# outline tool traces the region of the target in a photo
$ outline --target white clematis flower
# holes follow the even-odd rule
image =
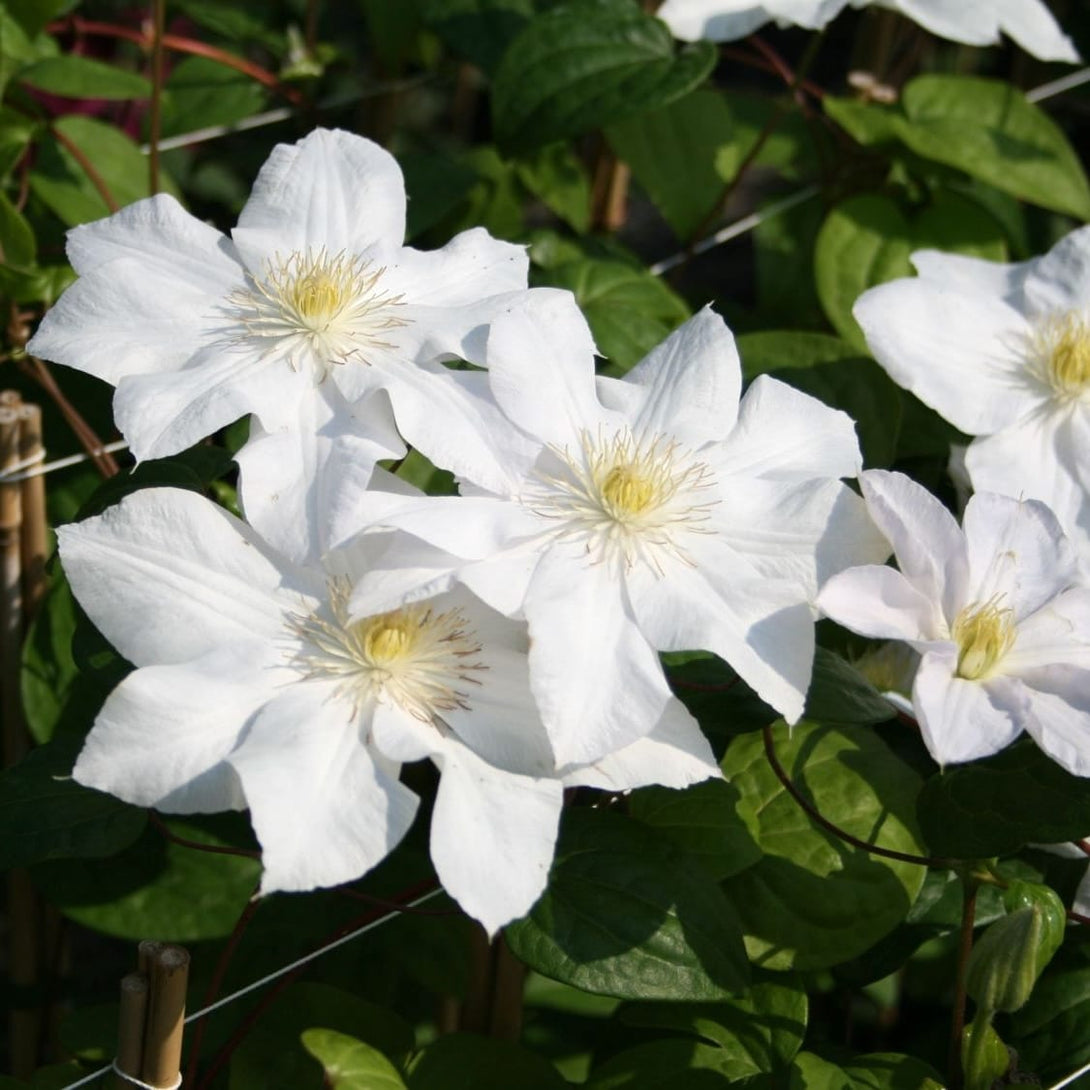
[[[1084,454],[1090,446],[1090,227],[1066,235],[1046,256],[1012,266],[926,250],[912,255],[919,277],[893,281],[863,293],[853,311],[877,360],[893,378],[973,439],[963,460],[974,488],[1041,500],[1051,508],[1084,556],[1090,557],[1090,466]]]
[[[747,36],[768,21],[818,30],[834,18],[850,3],[855,8],[878,6],[898,11],[937,36],[972,45],[997,45],[1004,33],[1041,60],[1077,62],[1080,58],[1070,39],[1062,31],[1043,0],[759,0],[667,0],[656,14],[668,23],[675,35],[686,40],[706,38],[725,42]]]
[[[46,316],[28,349],[44,357],[90,373],[117,387],[114,406],[118,425],[139,460],[174,454],[248,413],[257,416],[251,442],[241,454],[243,502],[251,523],[298,559],[315,559],[327,544],[313,537],[315,505],[326,481],[347,465],[365,476],[376,460],[404,454],[385,396],[387,391],[403,435],[436,461],[451,465],[449,437],[471,447],[482,407],[471,384],[437,361],[464,354],[466,339],[488,321],[500,296],[525,289],[528,263],[524,248],[495,240],[479,227],[465,232],[432,254],[405,247],[405,189],[396,160],[377,144],[346,132],[317,129],[295,145],[278,145],[269,157],[229,239],[189,214],[169,195],[154,196],[68,233],[68,257],[80,277]],[[444,428],[433,427],[434,412],[442,411]]]
[[[528,911],[544,888],[553,852],[565,781],[624,789],[652,782],[681,787],[719,772],[697,725],[676,702],[664,713],[652,737],[600,764],[558,771],[528,686],[525,626],[501,617],[463,589],[364,618],[349,615],[350,586],[375,552],[397,544],[375,535],[319,567],[301,568],[277,556],[253,530],[196,493],[169,488],[136,492],[102,515],[57,530],[63,564],[77,598],[101,631],[137,668],[107,698],[74,768],[75,779],[136,804],[179,813],[249,808],[263,858],[262,892],[304,890],[351,881],[375,866],[400,840],[413,820],[418,799],[397,780],[401,763],[430,758],[442,771],[431,827],[431,858],[447,891],[491,932]]]
[[[978,492],[967,504],[962,529],[943,505],[919,485],[899,473],[868,471],[861,476],[863,491],[874,520],[891,541],[900,569],[867,565],[835,575],[824,585],[817,600],[821,611],[863,636],[904,640],[922,656],[912,687],[912,702],[927,747],[940,766],[995,754],[1025,730],[1049,756],[1075,775],[1090,775],[1090,591],[1071,587],[1075,572],[1074,556],[1053,514],[1041,503]]]
[[[860,453],[850,418],[774,379],[759,377],[739,404],[741,373],[733,338],[721,318],[705,309],[659,345],[621,381],[595,377],[592,336],[570,292],[541,292],[533,302],[496,319],[489,335],[486,359],[490,389],[510,422],[493,435],[495,455],[466,473],[472,496],[410,499],[373,492],[344,506],[346,529],[359,527],[362,512],[374,525],[398,527],[464,560],[455,573],[421,556],[404,555],[394,571],[374,571],[361,581],[352,606],[368,611],[420,588],[448,587],[455,576],[497,609],[529,623],[531,682],[559,762],[590,762],[641,737],[657,722],[670,695],[657,652],[702,649],[721,655],[767,701],[793,722],[801,715],[811,672],[814,641],[811,602],[820,580],[848,565],[889,554],[858,497],[837,478],[858,472]]]

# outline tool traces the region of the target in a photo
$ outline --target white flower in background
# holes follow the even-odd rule
[[[1075,775],[1090,775],[1090,591],[1071,587],[1075,572],[1074,556],[1053,514],[1042,504],[989,493],[974,494],[966,507],[962,529],[944,506],[917,483],[899,473],[868,471],[860,478],[871,516],[891,541],[899,567],[864,566],[835,575],[822,587],[817,606],[835,621],[866,636],[905,641],[921,655],[912,690],[912,701],[926,746],[940,766],[995,754],[1025,730],[1049,756]]]
[[[485,607],[463,588],[376,615],[356,617],[347,609],[351,584],[374,552],[397,546],[379,534],[330,559],[325,568],[302,568],[278,557],[250,528],[196,493],[171,488],[136,492],[102,515],[57,530],[64,567],[77,598],[102,633],[137,667],[107,698],[74,768],[75,779],[136,804],[182,814],[248,808],[263,858],[262,892],[302,890],[352,881],[373,867],[399,842],[413,820],[418,800],[397,778],[401,763],[429,757],[442,771],[431,827],[431,858],[447,891],[491,932],[529,910],[545,886],[566,782],[625,789],[651,782],[680,787],[719,773],[710,749],[692,718],[674,700],[646,740],[595,765],[558,771],[527,683],[526,628]]]
[[[721,655],[764,699],[792,721],[800,717],[811,673],[814,639],[811,602],[820,580],[850,564],[884,559],[889,550],[870,522],[860,499],[837,478],[858,472],[860,456],[852,422],[846,415],[769,377],[757,378],[739,405],[741,374],[734,340],[722,319],[705,309],[657,347],[621,381],[595,377],[593,339],[571,293],[541,291],[532,302],[495,319],[485,357],[492,393],[510,422],[493,434],[494,456],[465,473],[468,497],[415,499],[372,492],[343,503],[341,531],[348,535],[363,523],[400,528],[464,560],[456,573],[420,554],[404,553],[395,570],[365,575],[352,602],[355,609],[376,609],[419,588],[431,590],[459,579],[495,608],[529,622],[531,682],[559,762],[590,762],[641,737],[656,723],[670,695],[657,652],[702,649]]]
[[[1004,33],[1030,53],[1043,60],[1076,62],[1080,59],[1070,39],[1062,31],[1043,0],[760,0],[666,0],[657,13],[678,37],[687,40],[706,38],[723,42],[744,37],[773,19],[779,26],[794,25],[812,29],[822,28],[849,4],[857,8],[877,6],[898,11],[937,36],[972,45],[997,45]]]
[[[716,41],[730,41],[745,37],[773,19],[780,26],[795,25],[812,29],[822,28],[844,8],[848,0],[702,0],[666,0],[655,14],[667,23],[675,36],[684,40],[710,39]]]
[[[964,460],[974,488],[1041,500],[1051,508],[1084,557],[1090,555],[1090,375],[1090,227],[1066,235],[1046,256],[1012,266],[926,250],[912,255],[919,277],[896,280],[864,292],[853,309],[874,355],[892,378],[973,439]]]
[[[378,145],[346,132],[317,129],[295,145],[278,145],[269,157],[229,238],[190,215],[169,195],[137,202],[106,219],[73,229],[68,236],[68,257],[80,277],[43,320],[29,351],[101,378],[117,387],[114,406],[118,425],[139,460],[174,454],[248,413],[256,416],[251,442],[241,456],[243,501],[249,520],[280,547],[301,559],[319,555],[326,543],[312,539],[315,506],[326,479],[348,465],[365,477],[376,460],[405,453],[390,416],[387,390],[403,435],[436,461],[452,467],[451,447],[472,446],[483,405],[475,395],[472,376],[458,376],[437,361],[464,354],[466,338],[491,318],[498,295],[526,289],[527,266],[524,248],[495,240],[479,227],[458,235],[441,250],[429,254],[404,246],[406,200],[403,179],[395,159]]]

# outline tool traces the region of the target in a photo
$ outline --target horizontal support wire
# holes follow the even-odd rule
[[[197,1021],[311,962],[398,917],[400,909],[410,910],[416,908],[444,891],[437,888],[426,893],[376,920],[371,921],[249,984],[221,999],[188,1015],[184,1020],[185,1026]],[[68,1085],[60,1090],[78,1090],[114,1070],[111,1063]]]

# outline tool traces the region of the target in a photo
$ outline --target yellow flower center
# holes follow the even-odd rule
[[[1090,391],[1090,321],[1081,313],[1070,312],[1052,316],[1037,328],[1038,354],[1044,367],[1046,378],[1056,393],[1065,396],[1076,396]]]
[[[977,680],[988,677],[1011,648],[1015,640],[1016,632],[1012,609],[999,607],[998,600],[994,599],[979,606],[967,606],[958,616],[953,627],[953,637],[959,648],[957,675],[965,680]]]
[[[370,700],[389,700],[423,721],[433,722],[445,711],[469,708],[466,686],[479,683],[474,675],[487,668],[476,659],[482,649],[458,608],[436,613],[426,602],[351,622],[348,607],[349,588],[345,582],[335,579],[330,585],[329,607],[304,618],[293,619],[290,628],[301,641],[294,660],[306,669],[307,676],[337,681],[338,691],[357,704]]]
[[[622,519],[627,515],[637,515],[642,513],[662,498],[654,480],[629,464],[621,464],[613,467],[606,474],[601,484],[601,495],[604,504],[616,518]]]
[[[325,250],[294,252],[284,259],[278,254],[264,266],[260,276],[249,276],[247,288],[233,292],[228,299],[228,314],[245,332],[234,339],[239,343],[256,337],[266,353],[282,352],[294,369],[307,364],[319,383],[333,366],[354,359],[366,363],[372,350],[392,347],[384,338],[391,330],[407,325],[407,320],[398,313],[404,297],[381,290],[384,268],[374,269],[366,259],[342,251],[333,255]]]

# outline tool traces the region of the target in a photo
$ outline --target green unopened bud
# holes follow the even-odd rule
[[[1066,917],[1062,903],[1052,889],[1035,883],[1015,882],[1005,897],[1009,914],[994,922],[974,945],[968,964],[967,991],[981,1010],[1014,1012],[1026,1003],[1040,974],[1062,941]]]
[[[1010,1056],[1007,1048],[991,1025],[990,1016],[980,1011],[969,1026],[965,1028],[962,1043],[962,1063],[965,1090],[990,1090],[994,1083],[1006,1074],[1010,1066]]]

